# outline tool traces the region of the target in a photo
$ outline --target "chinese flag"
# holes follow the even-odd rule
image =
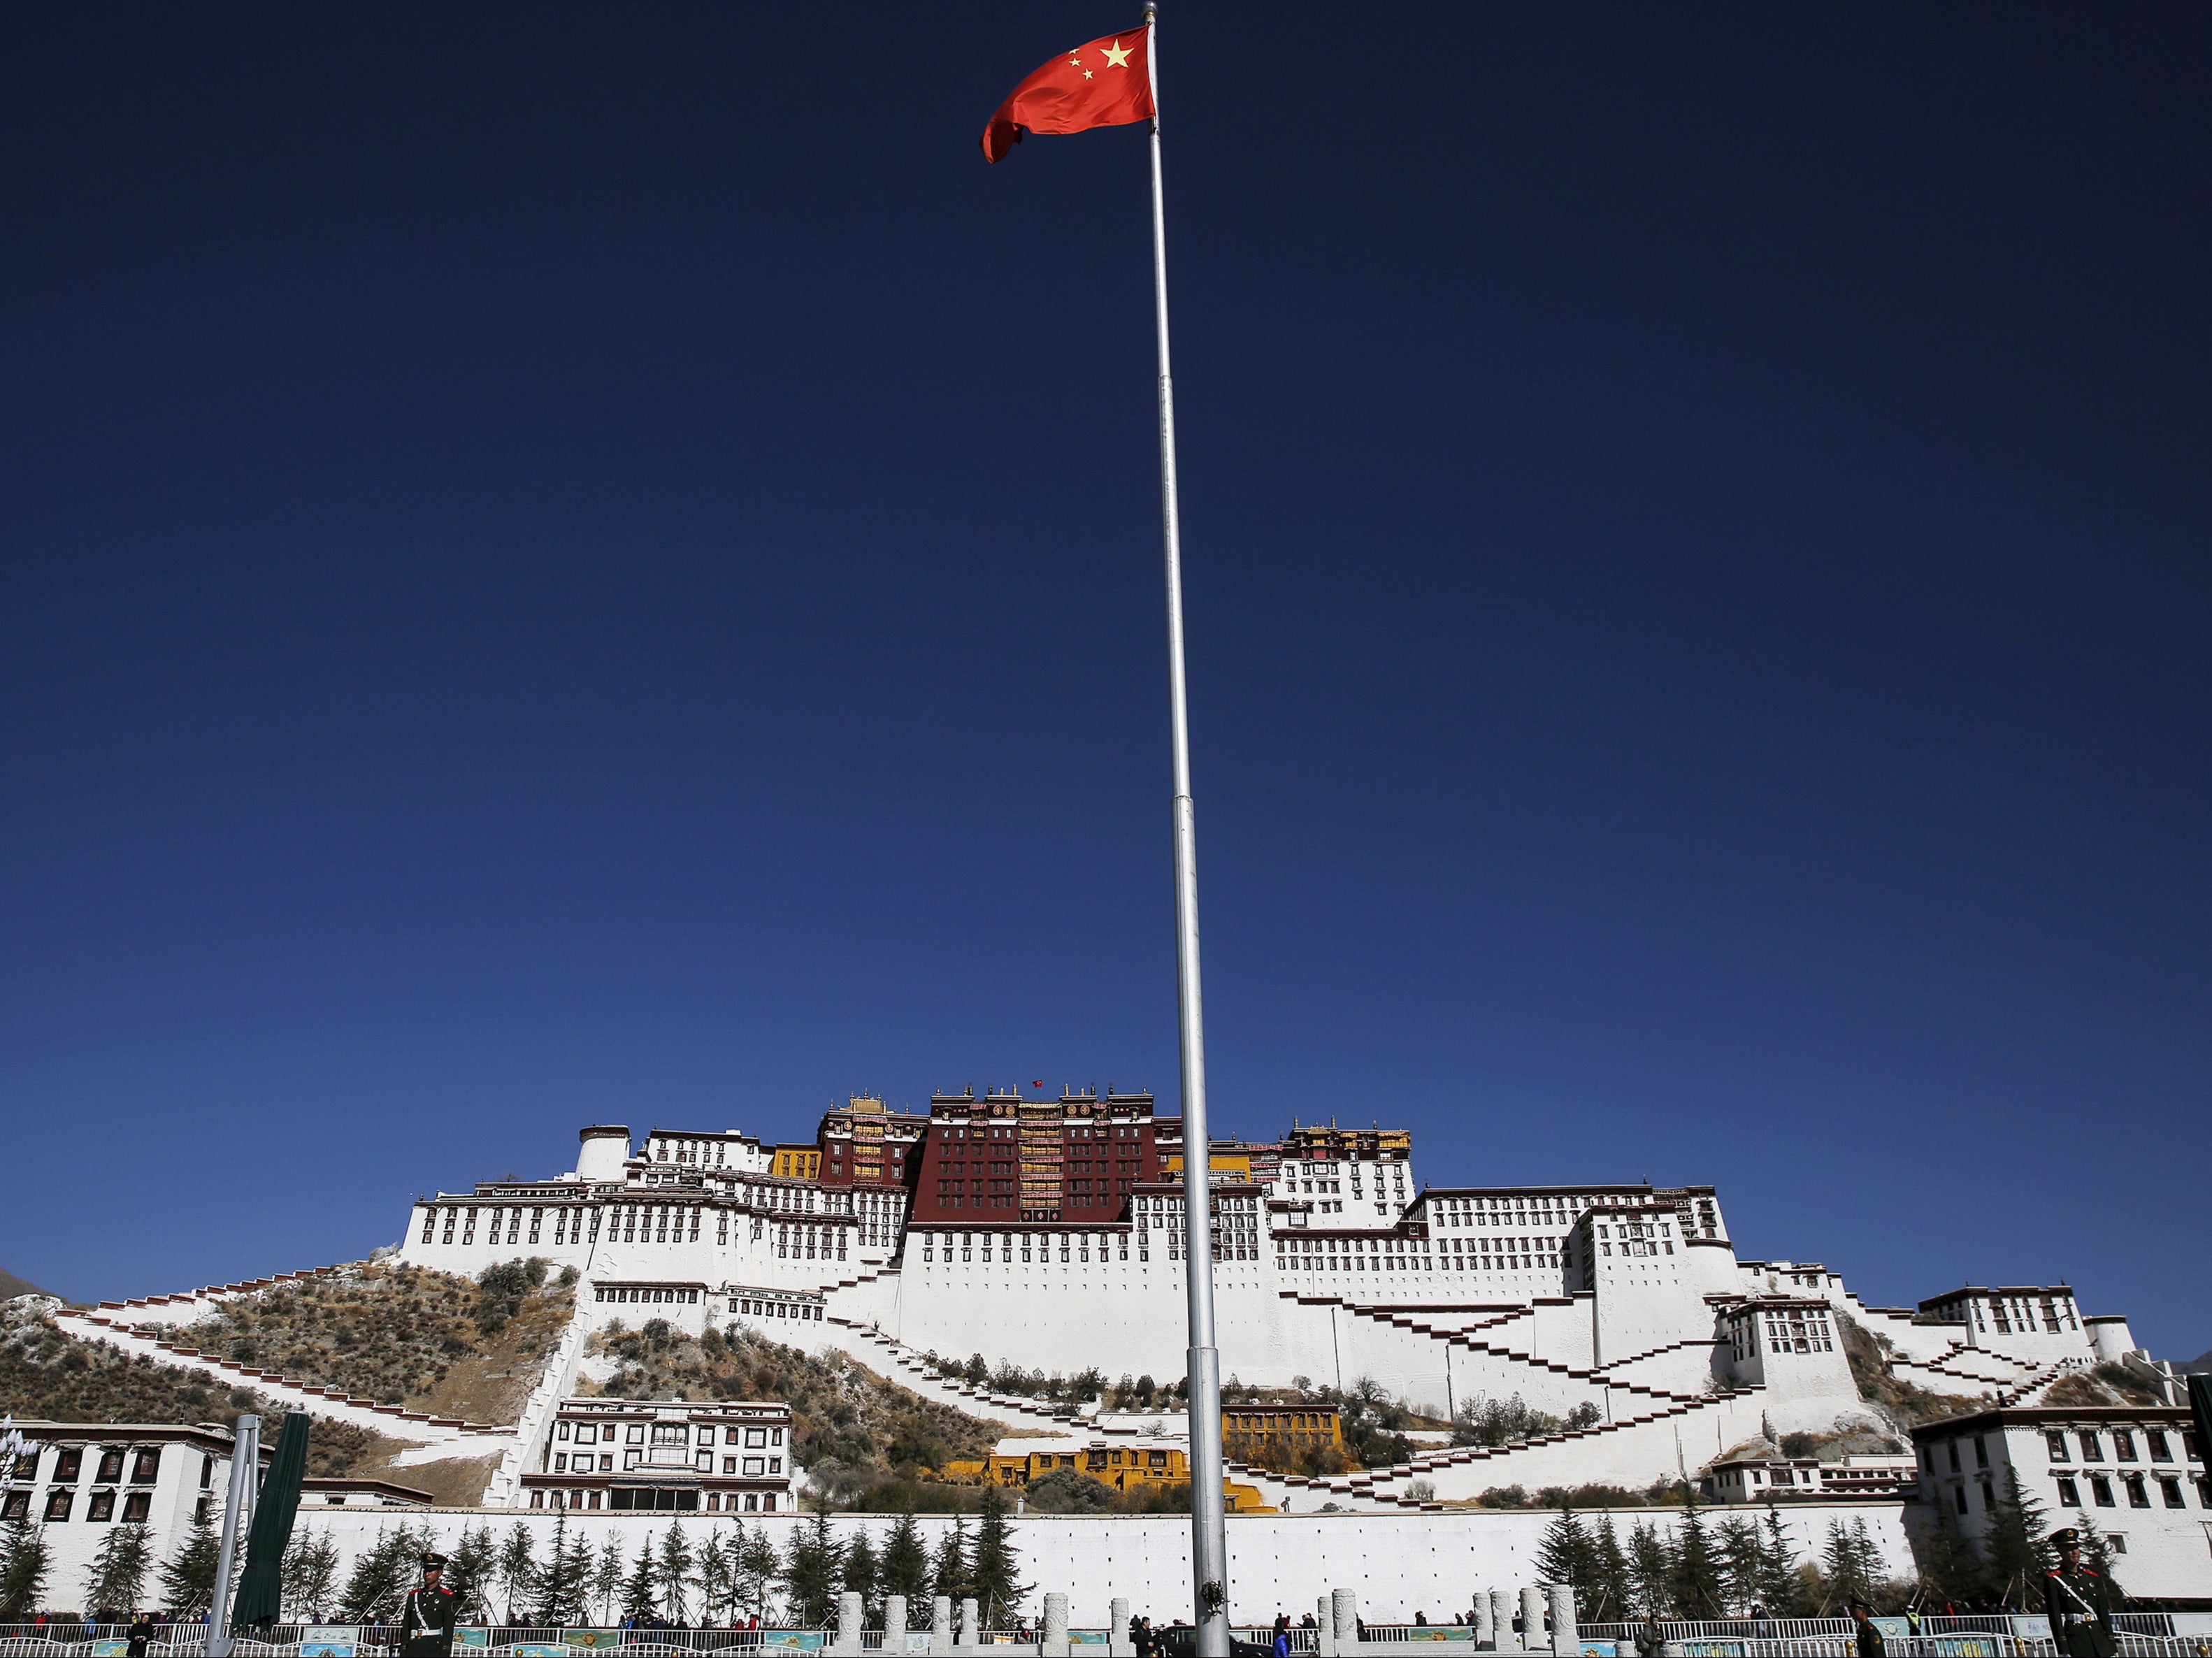
[[[985,128],[981,143],[988,161],[997,162],[1028,131],[1048,135],[1069,134],[1103,125],[1128,124],[1150,118],[1154,112],[1148,65],[1148,30],[1142,25],[1130,33],[1103,38],[1060,55],[1027,76],[1005,101]]]

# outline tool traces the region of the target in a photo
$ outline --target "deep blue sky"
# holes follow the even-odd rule
[[[0,1265],[74,1296],[120,1296],[356,1256],[395,1237],[414,1192],[569,1167],[579,1124],[607,1119],[799,1136],[844,1091],[1064,1081],[1175,1090],[1166,759],[1142,131],[1036,140],[988,168],[975,134],[1033,65],[1125,20],[1115,4],[962,7],[20,5],[0,18],[0,1106],[13,1144]],[[1212,1074],[1219,1125],[1257,1135],[1315,1115],[1409,1126],[1432,1181],[1714,1181],[1744,1254],[1825,1260],[1876,1301],[2065,1277],[2166,1357],[2212,1347],[2212,1296],[2192,1244],[2208,1148],[2208,574],[2212,14],[2202,8],[1189,6],[1163,39]]]

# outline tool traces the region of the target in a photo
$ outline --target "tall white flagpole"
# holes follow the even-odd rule
[[[1213,1301],[1209,1132],[1206,1094],[1194,841],[1194,810],[1190,778],[1178,507],[1164,240],[1164,194],[1158,94],[1157,6],[1146,3],[1146,61],[1155,112],[1149,128],[1158,355],[1158,422],[1172,736],[1173,838],[1184,1175],[1184,1241],[1188,1332],[1188,1369],[1194,1613],[1197,1658],[1228,1658],[1230,1644],[1219,1375]]]

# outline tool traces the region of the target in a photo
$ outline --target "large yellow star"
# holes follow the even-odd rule
[[[1126,67],[1127,59],[1131,54],[1131,49],[1120,48],[1116,40],[1115,46],[1103,51],[1109,67]]]

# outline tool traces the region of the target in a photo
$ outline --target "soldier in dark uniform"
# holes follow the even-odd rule
[[[1856,1658],[1886,1658],[1886,1643],[1880,1627],[1872,1622],[1870,1607],[1862,1600],[1850,1604],[1849,1613],[1853,1623]]]
[[[2081,1535],[2069,1527],[2055,1533],[2051,1540],[2059,1552],[2060,1569],[2045,1574],[2043,1588],[2052,1639],[2058,1652],[2067,1658],[2114,1658],[2118,1649],[2112,1622],[2108,1580],[2083,1564]]]
[[[398,1658],[451,1658],[460,1605],[459,1595],[441,1582],[447,1557],[432,1552],[422,1556],[422,1585],[407,1595],[398,1632]]]

